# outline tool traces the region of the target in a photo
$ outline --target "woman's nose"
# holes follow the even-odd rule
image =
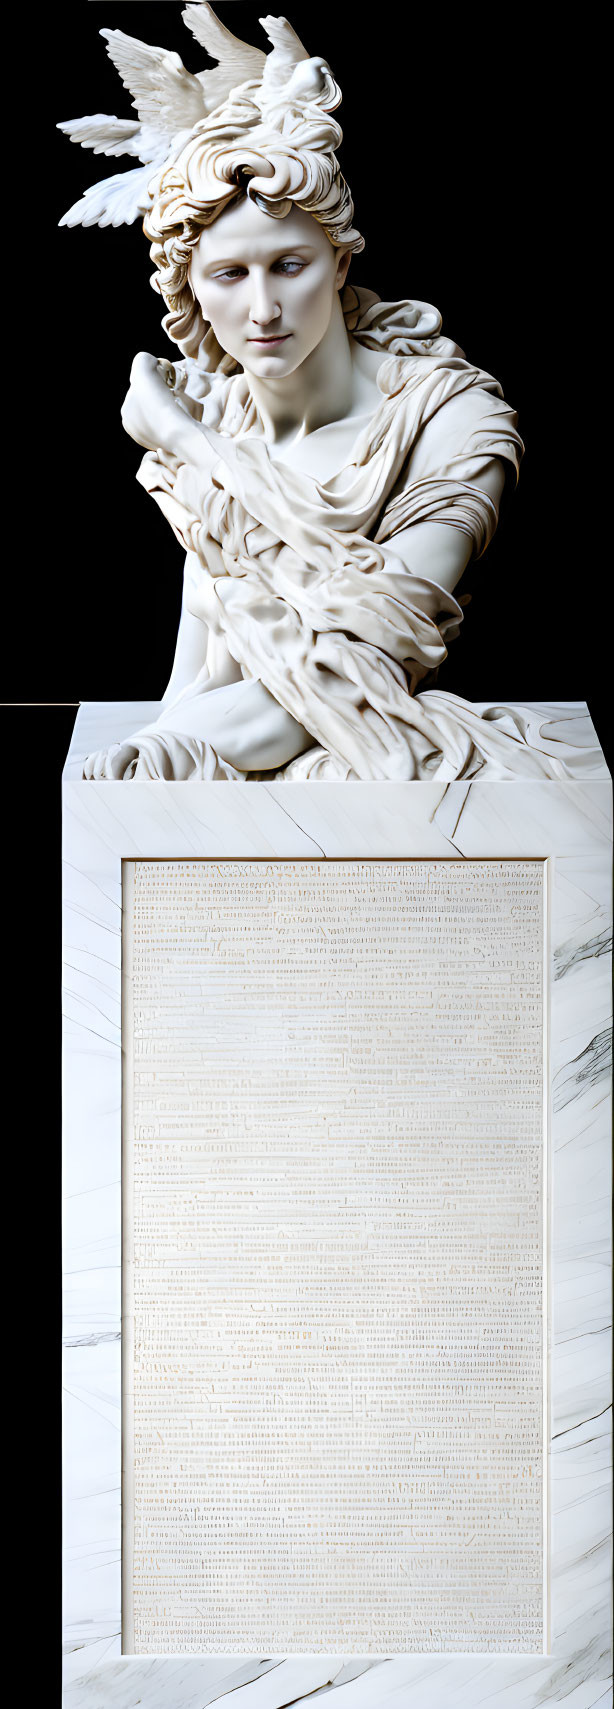
[[[251,321],[260,326],[265,326],[278,319],[281,312],[280,304],[277,298],[274,281],[263,275],[254,274],[252,278],[252,287],[250,313]]]

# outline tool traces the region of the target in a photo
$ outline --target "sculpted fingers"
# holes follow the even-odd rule
[[[136,354],[131,365],[130,376],[131,385],[137,387],[155,372],[158,367],[158,359],[150,353],[141,351]]]
[[[100,750],[86,757],[83,766],[83,776],[84,780],[99,781],[105,779],[118,780],[130,775],[138,756],[138,748],[128,742],[116,742],[107,750]]]

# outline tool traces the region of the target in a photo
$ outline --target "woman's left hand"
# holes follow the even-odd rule
[[[180,461],[201,461],[207,454],[205,437],[199,425],[171,388],[175,382],[175,371],[171,364],[146,352],[139,352],[133,361],[130,378],[131,384],[122,408],[122,420],[125,429],[136,442],[149,450],[162,449],[169,452]]]

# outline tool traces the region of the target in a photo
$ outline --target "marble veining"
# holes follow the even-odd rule
[[[570,942],[562,945],[553,952],[553,963],[555,970],[555,978],[560,979],[574,966],[579,962],[610,954],[612,949],[612,934],[605,927],[601,932],[577,945]]]
[[[78,782],[79,755],[112,739],[126,709],[85,707],[78,717],[64,785],[65,923],[64,1039],[65,1443],[65,1704],[75,1709],[198,1709],[216,1701],[269,1709],[335,1693],[341,1709],[377,1709],[388,1704],[416,1709],[525,1709],[561,1702],[568,1709],[598,1709],[611,1702],[610,1615],[610,1086],[607,1063],[610,1005],[610,789],[607,774],[584,782],[351,784],[192,784]],[[121,1431],[120,1404],[121,1260],[121,859],[135,857],[252,857],[542,857],[549,865],[551,1135],[550,1396],[550,1653],[540,1657],[482,1656],[132,1658],[121,1656]],[[136,720],[149,709],[131,708]]]
[[[611,1042],[611,1029],[607,1027],[594,1037],[580,1054],[571,1061],[564,1071],[557,1075],[554,1086],[554,1107],[558,1111],[571,1099],[580,1096],[585,1085],[597,1086],[602,1079],[610,1076],[612,1059]]]

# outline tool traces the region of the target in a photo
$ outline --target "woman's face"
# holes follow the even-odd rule
[[[253,375],[263,379],[277,379],[292,374],[320,344],[330,324],[335,299],[347,273],[351,253],[335,250],[319,221],[295,205],[283,219],[272,217],[246,197],[231,205],[210,227],[205,228],[191,257],[190,278],[197,299],[222,348]]]

